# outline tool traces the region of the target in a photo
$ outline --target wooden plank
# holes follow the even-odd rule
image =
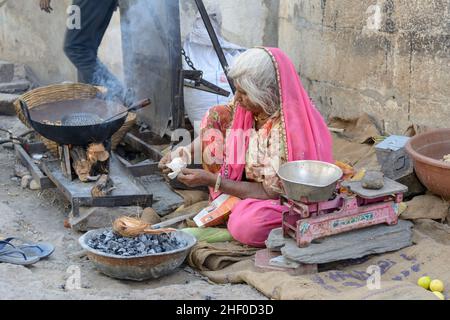
[[[53,188],[55,188],[55,186],[51,180],[45,175],[34,161],[21,145],[15,144],[14,146],[16,155],[20,160],[25,167],[29,170],[33,178],[38,184],[42,190]]]

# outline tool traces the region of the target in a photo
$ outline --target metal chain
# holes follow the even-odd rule
[[[197,70],[194,65],[190,58],[187,55],[184,49],[181,49],[181,53],[189,67],[193,70]]]

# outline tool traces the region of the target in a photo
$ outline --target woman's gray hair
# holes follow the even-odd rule
[[[261,107],[270,116],[276,115],[280,108],[279,86],[278,86],[276,70],[271,57],[264,49],[258,48],[252,48],[240,55],[234,62],[229,71],[229,75],[234,81],[238,85],[247,93],[249,99],[255,104]]]

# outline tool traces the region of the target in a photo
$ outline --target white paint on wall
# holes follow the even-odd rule
[[[367,21],[366,26],[365,26],[363,31],[373,31],[377,32],[381,30],[382,24],[382,17],[383,19],[382,12],[381,1],[379,0],[377,4],[369,6],[367,10],[366,9]]]

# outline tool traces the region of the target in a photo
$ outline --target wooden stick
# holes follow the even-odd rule
[[[344,133],[345,131],[345,129],[342,129],[330,127],[328,128],[331,132],[340,133]]]
[[[78,147],[73,147],[70,151],[70,155],[72,159],[73,163],[73,167],[77,175],[82,182],[89,182],[89,178],[93,164],[87,159],[86,151],[81,147],[76,146]]]
[[[152,226],[153,229],[157,229],[164,228],[175,225],[177,223],[179,223],[185,221],[185,220],[194,218],[198,213],[192,213],[188,214],[170,219],[157,224],[153,225]]]
[[[86,154],[87,152],[87,157],[89,161],[93,163],[100,162],[104,162],[108,160],[110,156],[109,152],[107,151],[106,150],[103,144],[91,144],[88,148]]]
[[[115,188],[113,182],[108,175],[102,175],[94,186],[91,191],[91,195],[95,198],[105,197],[106,196],[110,194]]]

